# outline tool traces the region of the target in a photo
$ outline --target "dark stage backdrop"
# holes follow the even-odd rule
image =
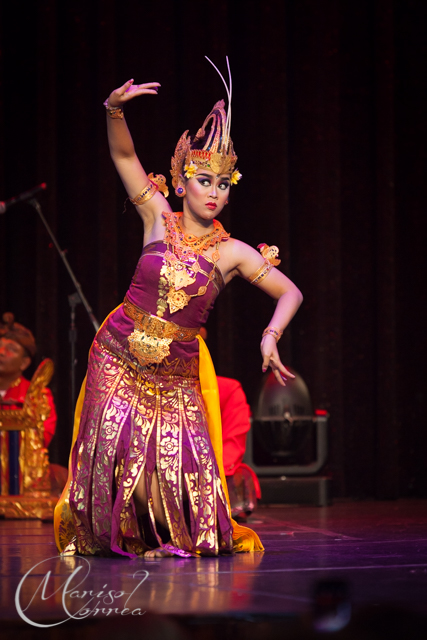
[[[221,82],[203,56],[208,55],[225,71],[225,54],[230,55],[234,84],[232,133],[243,177],[221,219],[231,233],[254,246],[262,242],[280,245],[283,269],[304,292],[305,302],[280,345],[283,358],[300,372],[309,386],[315,406],[330,411],[330,456],[326,470],[333,476],[335,496],[391,498],[410,495],[427,495],[426,362],[426,273],[427,3],[423,0],[361,0],[350,2],[306,0],[261,2],[154,2],[110,0],[66,2],[42,0],[31,3],[1,3],[0,199],[5,199],[46,180],[49,189],[39,200],[99,320],[122,301],[141,250],[142,226],[131,205],[122,213],[125,194],[108,156],[103,101],[112,89],[129,79],[161,82],[160,95],[136,100],[125,112],[145,169],[169,175],[169,159],[184,128],[194,133],[216,100],[225,96]],[[0,311],[10,310],[38,336],[38,357],[51,356],[57,369],[52,386],[59,409],[58,433],[51,447],[52,460],[66,464],[71,434],[69,395],[68,296],[74,288],[32,207],[20,204],[0,218]],[[239,378],[252,401],[261,378],[260,336],[273,310],[273,301],[238,278],[225,290],[209,323],[209,342],[219,374]],[[93,329],[81,306],[77,312],[78,340],[78,385],[82,381]]]

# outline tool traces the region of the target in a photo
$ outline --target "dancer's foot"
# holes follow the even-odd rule
[[[158,547],[158,548],[146,551],[144,554],[144,558],[148,559],[157,558],[172,557],[174,554],[161,547]]]

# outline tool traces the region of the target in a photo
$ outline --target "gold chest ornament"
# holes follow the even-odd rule
[[[169,290],[167,296],[167,301],[171,315],[187,306],[192,297],[202,296],[206,293],[209,283],[214,279],[216,264],[220,258],[219,245],[221,241],[226,241],[230,236],[217,220],[213,220],[214,230],[210,233],[200,237],[183,233],[179,223],[182,213],[164,212],[166,230],[165,239],[168,248],[164,255],[164,264],[160,273],[168,280]],[[188,294],[183,289],[196,282],[196,275],[200,271],[199,256],[211,246],[217,246],[212,256],[213,266],[208,276],[206,284],[199,287],[195,294]]]

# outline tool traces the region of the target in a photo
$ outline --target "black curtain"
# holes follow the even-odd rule
[[[111,90],[133,76],[137,82],[160,81],[159,96],[142,98],[127,106],[126,115],[144,168],[168,176],[175,143],[185,129],[195,132],[216,100],[224,96],[223,85],[203,56],[207,55],[225,71],[225,54],[229,55],[233,73],[233,137],[243,177],[220,219],[232,234],[254,246],[262,242],[280,246],[283,269],[304,292],[305,302],[280,344],[283,359],[297,369],[308,384],[315,406],[330,411],[330,456],[327,467],[337,496],[390,498],[427,495],[426,374],[426,217],[425,213],[427,126],[427,4],[421,0],[361,0],[357,2],[301,0],[184,3],[165,0],[160,6],[135,0],[66,3],[42,0],[35,3],[1,3],[0,118],[1,127],[0,196],[3,200],[46,180],[49,188],[39,201],[99,320],[122,301],[141,250],[142,223],[131,206],[122,214],[125,193],[109,160],[102,103]],[[50,355],[57,365],[52,387],[59,410],[58,432],[51,446],[51,460],[66,464],[71,436],[71,408],[69,404],[69,296],[74,288],[33,208],[22,203],[0,217],[0,311],[11,311],[38,336],[38,359]],[[273,303],[261,292],[236,278],[222,294],[209,322],[209,343],[219,374],[238,378],[252,401],[261,379],[260,336],[273,311]],[[83,379],[93,328],[81,306],[77,310],[78,344],[78,384]]]

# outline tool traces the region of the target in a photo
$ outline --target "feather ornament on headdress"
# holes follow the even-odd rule
[[[216,103],[193,139],[188,134],[188,130],[184,132],[178,142],[171,163],[172,187],[177,188],[180,182],[184,180],[184,176],[188,179],[194,176],[198,168],[207,168],[217,174],[230,173],[232,184],[236,184],[242,176],[235,168],[237,160],[230,135],[231,123],[231,112],[232,80],[228,57],[226,57],[229,76],[229,87],[220,72],[210,59],[205,56],[219,74],[226,89],[228,101],[227,114],[224,108],[224,101],[220,100]]]

